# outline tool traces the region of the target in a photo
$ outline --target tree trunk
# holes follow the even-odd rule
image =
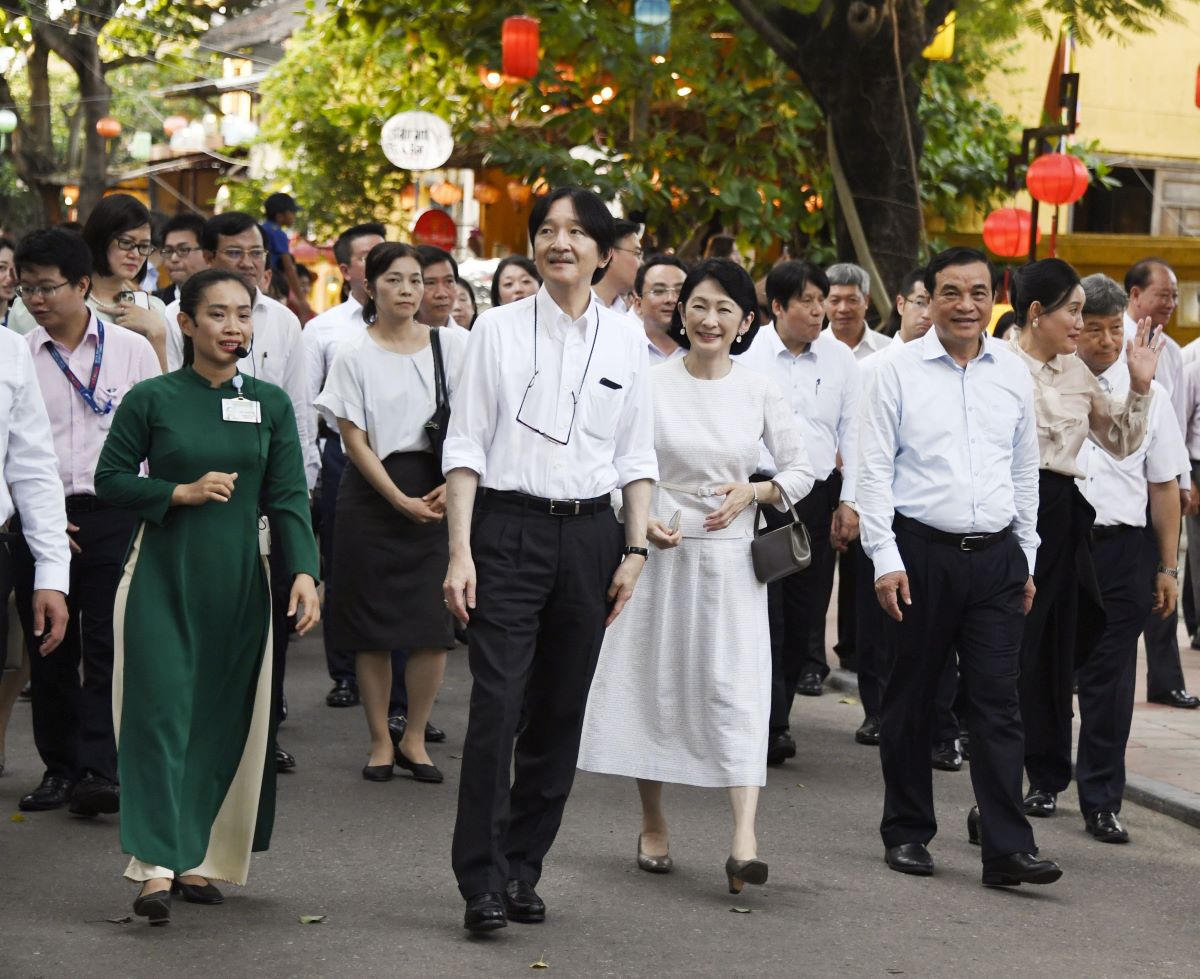
[[[81,67],[76,67],[83,111],[83,131],[84,145],[80,177],[79,220],[86,221],[93,208],[102,198],[108,186],[108,141],[96,131],[96,123],[109,114],[111,90],[104,77],[96,38],[76,34],[76,46],[80,53]]]

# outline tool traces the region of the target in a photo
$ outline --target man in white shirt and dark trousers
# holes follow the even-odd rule
[[[536,201],[528,224],[535,260],[545,282],[537,295],[485,312],[474,326],[444,448],[450,552],[445,592],[449,609],[470,628],[469,659],[473,681],[452,852],[454,869],[466,907],[464,926],[474,933],[544,919],[547,909],[534,889],[559,826],[574,774],[587,695],[606,628],[629,600],[647,556],[646,524],[657,465],[645,339],[624,317],[602,307],[591,292],[613,255],[614,221],[600,198],[582,188],[561,188]],[[624,533],[611,507],[610,493],[622,488]]]
[[[438,247],[430,245],[420,245],[417,250],[423,278],[424,292],[418,315],[418,321],[428,326],[463,330],[467,329],[453,319],[452,310],[456,297],[456,288],[459,276],[458,264],[449,253]]]
[[[1088,833],[1104,843],[1124,843],[1130,838],[1118,819],[1125,783],[1125,752],[1131,725],[1135,695],[1138,637],[1152,613],[1165,620],[1174,609],[1177,595],[1177,565],[1180,516],[1179,477],[1188,470],[1186,448],[1165,391],[1155,381],[1147,434],[1140,448],[1120,462],[1092,442],[1085,442],[1078,456],[1080,490],[1097,512],[1092,532],[1095,568],[1106,612],[1106,628],[1076,672],[1080,719],[1076,775],[1081,809]],[[1103,274],[1084,277],[1083,330],[1078,339],[1077,354],[1113,399],[1122,399],[1129,391],[1129,372],[1119,353],[1124,349],[1122,316],[1126,295],[1121,286]],[[1154,539],[1152,547],[1145,540],[1148,505]]]
[[[881,830],[887,864],[898,872],[927,876],[934,872],[927,845],[936,833],[929,754],[932,698],[949,657],[956,648],[968,698],[972,781],[980,811],[984,885],[997,886],[1052,882],[1062,875],[1056,863],[1036,858],[1037,847],[1022,804],[1023,734],[1018,702],[1019,655],[1024,619],[1033,599],[1039,457],[1032,380],[1023,364],[1002,343],[984,335],[994,303],[987,257],[972,248],[951,248],[934,257],[926,270],[926,285],[932,296],[933,328],[879,365],[860,403],[858,487],[864,547],[875,567],[875,592],[893,633],[894,662],[883,692],[880,755],[886,789]]]
[[[651,366],[683,357],[687,352],[669,336],[673,316],[687,271],[687,266],[674,255],[656,254],[651,256],[638,268],[634,282],[634,312],[641,320],[646,337],[647,352]]]
[[[780,764],[797,753],[789,727],[789,716],[796,692],[818,693],[829,669],[824,657],[824,641],[815,652],[809,638],[814,632],[824,637],[824,621],[832,590],[835,548],[843,548],[858,537],[858,518],[855,510],[856,422],[859,394],[859,371],[851,351],[822,329],[822,305],[830,286],[820,267],[791,259],[773,267],[766,280],[767,297],[774,320],[773,327],[763,330],[750,350],[737,360],[773,378],[789,400],[818,480],[804,500],[790,501],[812,540],[812,563],[807,570],[784,578],[768,587],[773,660],[771,719],[767,763]],[[769,527],[783,526],[791,522],[790,514],[763,509]],[[774,464],[764,450],[760,471],[769,479],[774,473]],[[845,465],[842,474],[836,469],[839,452]]]

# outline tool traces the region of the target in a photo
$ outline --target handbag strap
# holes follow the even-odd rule
[[[760,536],[760,520],[765,520],[764,511],[763,507],[760,503],[757,507],[754,524],[754,536]],[[793,525],[801,522],[795,509],[794,505],[789,505],[787,511],[791,516]]]
[[[435,372],[435,400],[436,408],[440,410],[447,404],[445,373],[443,358],[439,335],[440,329],[435,327],[430,327],[430,338]]]

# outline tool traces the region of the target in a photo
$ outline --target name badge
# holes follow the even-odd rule
[[[238,398],[222,400],[222,419],[229,422],[261,423],[260,406],[259,402],[239,397]]]

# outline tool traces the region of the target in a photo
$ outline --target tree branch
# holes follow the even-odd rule
[[[108,61],[102,62],[100,66],[101,72],[106,75],[111,71],[131,65],[145,63],[150,56],[145,54],[124,54]]]
[[[749,26],[757,32],[785,63],[799,71],[802,59],[800,48],[784,31],[780,25],[778,17],[763,9],[756,0],[730,0],[732,6],[738,11]]]

